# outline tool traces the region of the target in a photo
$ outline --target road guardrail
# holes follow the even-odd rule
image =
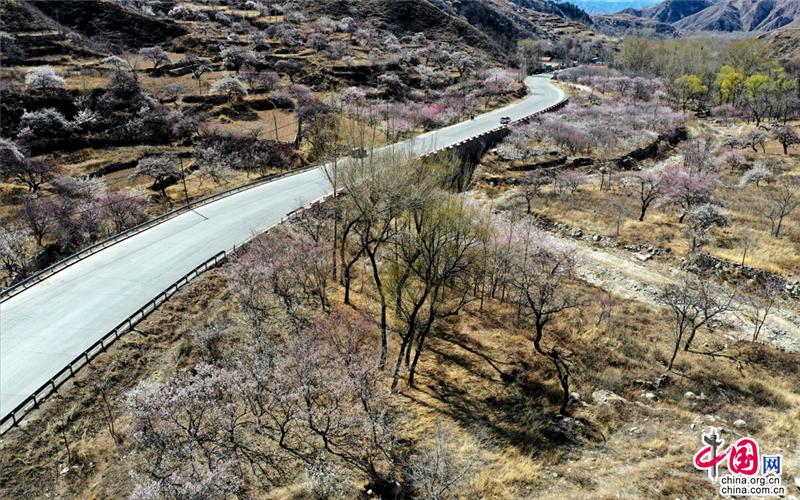
[[[0,303],[66,268],[71,266],[102,250],[127,239],[141,232],[151,228],[189,211],[221,199],[281,178],[300,174],[318,168],[317,166],[310,166],[287,174],[275,174],[263,177],[237,187],[190,202],[163,214],[96,243],[59,261],[12,285],[0,292]]]
[[[195,268],[168,287],[86,349],[0,420],[0,437],[14,427],[40,404],[93,359],[105,350],[114,342],[153,312],[162,304],[199,275],[217,266],[228,258],[228,252],[221,251]],[[241,186],[209,196],[182,206],[147,222],[133,227],[119,234],[95,244],[62,260],[3,291],[0,297],[0,302],[101,250],[195,208],[260,185],[285,175],[278,174],[261,178]],[[443,147],[421,156],[425,157],[435,155],[510,126],[526,122],[534,117],[557,109],[565,105],[568,101],[566,97],[557,103],[542,110],[505,125],[499,126],[465,140]],[[305,206],[290,212],[280,221],[283,222],[302,210],[331,196],[327,195],[309,203]],[[312,166],[293,172],[289,175],[295,175],[320,167]]]
[[[123,335],[133,329],[135,325],[144,319],[179,290],[201,274],[225,261],[229,257],[227,252],[221,251],[189,272],[120,323],[76,357],[49,380],[43,384],[9,413],[0,419],[0,435],[4,434],[19,423],[25,416],[38,407],[40,403],[76,374],[79,369],[90,363],[92,359],[104,351],[113,343]]]

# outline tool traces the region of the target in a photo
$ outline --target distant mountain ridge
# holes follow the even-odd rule
[[[617,18],[618,23],[624,21],[634,25],[647,24],[645,20],[669,24],[680,31],[772,31],[788,25],[800,18],[800,0],[666,0],[658,4],[642,9],[627,9],[607,17]]]
[[[771,31],[787,25],[800,18],[800,0],[724,0],[709,7],[682,19],[676,23],[676,27],[685,30],[747,31]]]
[[[641,10],[631,9],[627,9],[621,12],[639,17],[644,17],[667,23],[673,23],[703,10],[716,4],[711,0],[668,0]]]
[[[661,0],[569,0],[574,4],[589,14],[609,14],[619,12],[628,9],[642,10],[659,2]],[[562,0],[554,0],[558,2]]]

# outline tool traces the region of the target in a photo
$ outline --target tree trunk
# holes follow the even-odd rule
[[[780,216],[778,220],[777,226],[776,226],[774,235],[777,239],[780,235],[780,233],[782,226],[782,224],[783,216]]]
[[[560,415],[567,415],[567,408],[569,400],[569,372],[565,362],[560,359],[560,355],[554,351],[552,354],[552,360],[556,369],[561,387],[562,391],[562,399],[559,411]]]
[[[371,265],[373,273],[373,277],[380,300],[380,314],[381,344],[380,368],[382,371],[385,367],[388,349],[387,328],[387,307],[385,294],[382,288],[382,282],[377,265],[375,252],[367,247],[367,252]]]
[[[343,268],[344,295],[343,303],[347,305],[351,305],[350,298],[351,276],[350,269],[349,265]]]
[[[398,354],[393,373],[391,388],[391,393],[396,393],[397,388],[399,380],[399,374],[401,365],[411,337],[414,331],[410,332],[407,332],[406,336],[404,337]]]
[[[696,329],[693,329],[689,334],[684,345],[684,351],[688,352],[690,348],[697,331]]]
[[[680,344],[680,338],[678,338],[675,343],[675,344],[671,358],[667,368],[668,370],[672,370],[673,365],[678,353]]]
[[[408,383],[409,387],[414,387],[414,380],[416,367],[419,359],[424,347],[424,343],[427,336],[431,329],[435,317],[432,311],[424,330],[418,335],[418,340],[416,349],[413,360],[409,368]]]

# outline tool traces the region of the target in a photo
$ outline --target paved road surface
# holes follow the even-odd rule
[[[329,193],[330,189],[322,168],[276,180],[198,208],[199,214],[188,212],[125,240],[63,270],[0,304],[0,416],[4,416],[89,346],[177,280],[215,254],[246,242],[255,234],[276,223],[289,212]],[[533,94],[518,103],[478,116],[474,119],[419,136],[401,144],[419,154],[463,140],[498,126],[501,116],[508,116],[514,121],[558,102],[563,94],[542,77],[532,77],[525,80]]]

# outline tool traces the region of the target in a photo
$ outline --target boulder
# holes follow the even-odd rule
[[[627,400],[616,394],[610,391],[600,389],[602,390],[597,390],[592,393],[592,398],[595,404],[601,405],[605,405],[611,403],[619,402],[623,403],[627,403]]]

